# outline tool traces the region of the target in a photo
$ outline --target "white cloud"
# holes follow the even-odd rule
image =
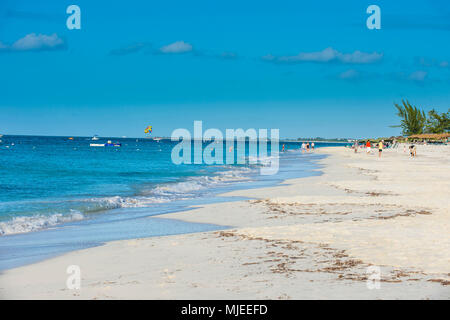
[[[416,72],[412,72],[409,76],[409,79],[415,81],[424,81],[426,78],[428,74],[426,71],[414,71]]]
[[[345,71],[340,74],[339,77],[339,78],[347,80],[352,80],[356,79],[360,77],[360,73],[357,71],[353,69],[352,69]]]
[[[440,61],[436,59],[432,58],[421,57],[417,57],[416,59],[415,57],[415,63],[419,65],[419,67],[427,67],[425,68],[434,67],[438,67],[445,68],[449,66],[449,62],[445,60]]]
[[[277,59],[278,58],[270,54],[264,56],[263,55],[262,60],[269,61],[273,61]]]
[[[310,62],[321,63],[336,62],[346,64],[368,64],[377,62],[381,60],[383,56],[383,54],[375,52],[371,53],[367,53],[359,51],[358,50],[352,53],[342,53],[330,47],[321,51],[315,52],[302,52],[297,55],[293,56],[283,56],[277,57],[270,55],[264,56],[263,60],[276,62],[283,63],[291,63]]]
[[[324,51],[305,53],[299,53],[298,55],[294,56],[283,56],[278,58],[279,61],[286,62],[328,62],[333,60],[336,59],[338,52],[335,50],[331,48],[327,48],[323,50]]]
[[[377,62],[381,60],[383,56],[381,53],[374,52],[372,53],[368,53],[362,52],[358,50],[350,54],[346,54],[338,53],[338,58],[342,63],[355,64],[368,64]]]
[[[178,41],[176,42],[175,42],[166,46],[161,47],[160,50],[163,53],[184,53],[192,51],[193,49],[192,45],[183,41]]]
[[[35,33],[31,33],[20,39],[16,41],[11,45],[6,45],[0,42],[0,50],[5,51],[35,51],[56,50],[61,49],[65,47],[65,43],[63,39],[59,38],[57,34],[47,35],[42,34],[36,35]]]

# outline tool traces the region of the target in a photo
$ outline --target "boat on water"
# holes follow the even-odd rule
[[[120,147],[121,145],[121,143],[116,143],[116,142],[114,143],[109,140],[105,145],[106,146]]]
[[[107,143],[91,143],[90,146],[93,147],[121,147],[121,143],[114,142],[114,143],[110,140],[109,139]]]
[[[100,140],[99,139],[98,135],[95,135],[90,139],[94,141]]]

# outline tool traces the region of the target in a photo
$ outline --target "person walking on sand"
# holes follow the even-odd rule
[[[369,154],[371,150],[371,145],[369,140],[367,140],[366,145],[366,153]]]
[[[413,143],[412,146],[411,144],[409,148],[410,150],[410,155],[412,158],[416,157],[416,147]]]
[[[304,142],[303,142],[301,146],[302,152],[303,154],[305,151],[306,146]]]
[[[354,152],[357,153],[359,146],[359,144],[357,140],[355,140],[354,145]]]
[[[285,144],[283,144],[282,147],[282,152],[286,151],[285,150]]]
[[[379,151],[379,158],[381,157],[384,145],[383,144],[384,140],[381,140],[379,143],[378,147]]]
[[[312,142],[311,145],[311,149],[314,150],[315,146],[314,142]]]

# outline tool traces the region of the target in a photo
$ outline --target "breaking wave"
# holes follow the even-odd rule
[[[49,228],[60,224],[69,222],[78,221],[84,219],[84,215],[80,212],[73,211],[69,214],[64,215],[60,213],[49,215],[44,215],[40,214],[31,216],[24,216],[14,217],[12,220],[4,222],[0,222],[0,235],[5,235],[31,232],[40,230],[45,228]]]
[[[96,197],[84,199],[66,200],[64,204],[68,210],[63,210],[59,209],[57,213],[43,214],[44,213],[30,214],[14,217],[10,220],[0,222],[0,236],[22,233],[32,232],[53,227],[61,224],[78,221],[89,218],[89,215],[109,210],[123,208],[143,208],[158,204],[167,203],[179,200],[187,200],[200,196],[206,192],[210,192],[211,188],[228,185],[226,184],[248,181],[252,169],[245,167],[235,169],[216,172],[213,176],[193,176],[184,181],[158,184],[146,190],[141,190],[137,195],[131,196],[122,196]],[[74,207],[78,209],[71,209]]]

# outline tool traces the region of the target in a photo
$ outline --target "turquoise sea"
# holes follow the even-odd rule
[[[233,189],[262,187],[276,184],[286,179],[318,174],[315,160],[323,156],[312,154],[301,154],[299,142],[285,142],[285,152],[280,153],[280,170],[276,175],[264,176],[259,174],[260,166],[264,165],[264,159],[259,159],[258,164],[229,165],[184,164],[175,166],[171,159],[171,152],[176,143],[169,140],[156,141],[149,139],[102,138],[98,141],[92,141],[90,137],[74,137],[72,141],[66,137],[2,136],[0,144],[0,270],[31,263],[69,251],[100,245],[107,241],[195,232],[220,229],[224,226],[189,223],[170,219],[161,219],[165,213],[184,210],[190,205],[221,201],[232,201],[237,199],[220,197],[219,194]],[[108,140],[119,143],[122,147],[90,147],[90,143],[104,143]],[[315,143],[317,147],[343,144]],[[150,218],[158,214],[160,219]]]

